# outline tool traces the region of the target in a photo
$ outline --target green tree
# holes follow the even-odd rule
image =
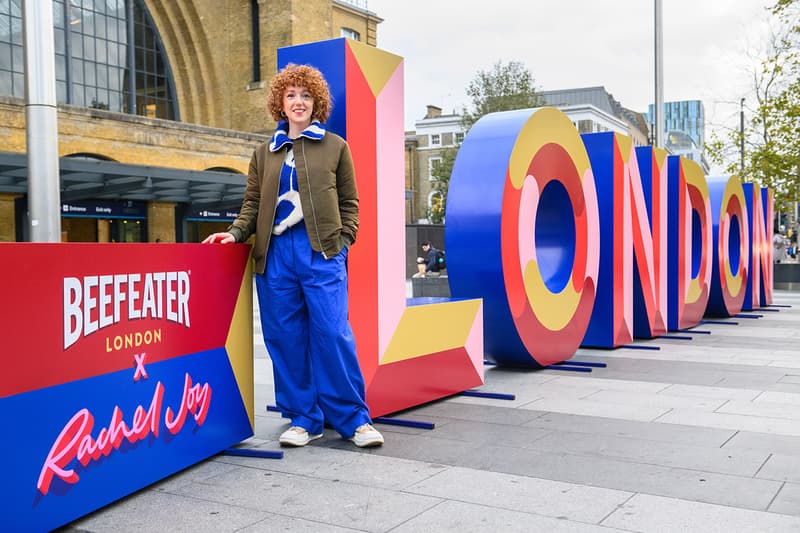
[[[732,128],[720,135],[714,135],[707,147],[711,160],[724,166],[727,172],[739,174],[746,181],[756,182],[773,190],[775,197],[776,211],[786,211],[797,201],[800,167],[800,144],[798,137],[800,130],[800,29],[798,22],[800,0],[780,0],[772,7],[772,13],[776,16],[774,27],[765,55],[751,73],[755,103],[748,107],[750,118],[743,131]],[[744,146],[744,164],[742,169],[740,159],[742,142]]]
[[[505,63],[498,61],[490,69],[478,71],[466,89],[466,93],[471,99],[470,107],[462,109],[462,124],[464,131],[468,131],[475,122],[487,113],[537,107],[544,105],[545,101],[537,91],[532,74],[522,62],[512,61]],[[445,213],[449,183],[455,159],[460,145],[454,147],[443,149],[440,154],[441,159],[433,163],[431,173],[433,190],[436,192],[427,211],[428,218],[433,223],[443,223]]]
[[[430,206],[427,211],[428,220],[435,224],[444,224],[448,187],[455,159],[459,146],[455,147],[445,148],[439,154],[440,159],[433,162],[431,170],[432,186],[433,190],[438,193],[433,196]]]
[[[486,114],[501,111],[538,107],[544,105],[545,101],[537,91],[533,75],[521,61],[511,61],[505,63],[499,61],[487,70],[479,70],[466,89],[466,94],[471,98],[471,105],[463,110],[462,115],[465,132],[479,119]]]

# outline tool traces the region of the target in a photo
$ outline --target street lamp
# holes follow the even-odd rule
[[[662,14],[662,0],[654,0],[654,49],[655,53],[654,64],[655,78],[654,82],[655,88],[654,120],[655,124],[654,141],[654,145],[659,148],[663,148],[664,142],[664,126],[663,77],[663,37]]]
[[[61,242],[60,195],[60,180],[58,152],[57,108],[52,1],[25,0],[22,5],[24,56],[26,145],[28,168],[28,202],[30,242]]]
[[[741,98],[740,103],[740,158],[741,156],[740,165],[740,178],[742,178],[744,174],[745,155],[744,142],[744,106],[745,98]]]

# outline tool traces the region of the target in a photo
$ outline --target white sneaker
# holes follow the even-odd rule
[[[372,447],[384,445],[384,439],[380,432],[375,429],[371,424],[364,424],[356,429],[354,435],[350,439],[357,447]]]
[[[304,428],[297,426],[292,426],[280,435],[279,440],[280,445],[285,446],[301,447],[307,445],[310,441],[318,439],[322,437],[322,434],[311,434]]]

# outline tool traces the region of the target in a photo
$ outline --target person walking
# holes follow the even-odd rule
[[[365,400],[365,386],[357,356],[354,336],[348,320],[348,304],[346,258],[350,246],[355,242],[358,228],[358,198],[352,156],[345,140],[324,128],[332,107],[328,85],[321,72],[312,66],[289,64],[272,79],[268,96],[268,109],[278,124],[270,140],[257,148],[251,159],[244,197],[239,216],[226,231],[208,236],[203,243],[225,243],[244,242],[254,233],[253,257],[256,273],[255,277],[264,340],[273,364],[276,403],[279,411],[291,420],[290,427],[279,436],[279,443],[285,446],[303,446],[323,436],[325,423],[360,447],[381,446],[385,439],[373,426]]]

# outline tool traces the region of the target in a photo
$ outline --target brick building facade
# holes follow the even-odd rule
[[[340,0],[226,0],[117,0],[119,9],[115,20],[104,12],[112,2],[83,2],[80,8],[55,0],[58,105],[59,155],[65,167],[78,166],[82,172],[61,170],[62,204],[72,201],[92,204],[98,212],[108,202],[127,201],[138,209],[129,221],[146,229],[123,240],[130,241],[192,242],[227,225],[226,216],[202,218],[208,214],[239,208],[251,152],[275,126],[265,110],[268,83],[277,66],[277,48],[347,36],[375,46],[378,17],[359,2]],[[136,85],[136,105],[120,104],[119,110],[97,99],[65,101],[63,96],[98,87],[78,84],[74,75],[67,94],[58,72],[59,35],[72,32],[72,60],[86,61],[88,50],[75,46],[91,37],[97,42],[110,43],[112,31],[104,28],[102,38],[89,35],[89,26],[98,34],[101,22],[117,20],[124,35],[125,14],[133,13],[150,26],[160,41],[146,61],[163,64],[163,84],[171,89],[174,119],[159,118],[158,111],[167,104],[148,105],[141,93],[154,87]],[[20,159],[26,152],[25,108],[18,85],[20,62],[0,65],[0,236],[0,241],[25,240],[27,169]],[[118,237],[124,215],[83,215],[70,218],[69,206],[62,205],[62,240],[108,242]],[[0,46],[18,52],[21,48],[20,16],[16,2],[0,0]],[[207,171],[226,182],[217,187],[199,173]],[[103,66],[95,45],[91,65],[96,65],[98,79]],[[138,49],[140,28],[126,34],[135,35]],[[85,172],[84,168],[98,168],[96,173]],[[59,26],[61,11],[65,22]]]

